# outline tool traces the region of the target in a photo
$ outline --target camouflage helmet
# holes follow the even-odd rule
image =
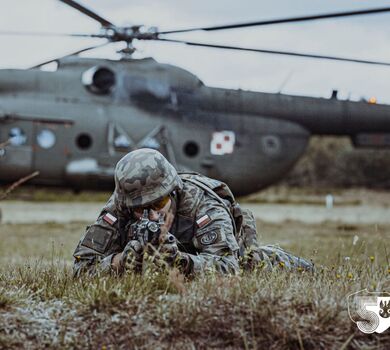
[[[155,150],[146,148],[136,150],[129,153],[119,160],[115,169],[115,202],[122,207],[132,208],[152,204],[176,189],[182,189],[183,184],[175,169],[162,154]]]

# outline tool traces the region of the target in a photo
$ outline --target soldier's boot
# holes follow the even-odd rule
[[[314,264],[310,261],[301,257],[296,256],[275,245],[267,245],[259,247],[259,253],[263,256],[263,260],[270,262],[272,266],[279,266],[279,267],[291,270],[310,271],[314,271]]]

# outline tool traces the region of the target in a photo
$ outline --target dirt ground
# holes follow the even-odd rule
[[[274,188],[240,200],[241,205],[252,210],[256,218],[261,242],[266,243],[278,244],[296,253],[302,254],[324,264],[328,259],[332,244],[337,240],[341,256],[347,256],[351,244],[358,238],[359,242],[364,241],[369,245],[367,256],[377,255],[378,243],[387,248],[390,236],[390,193],[385,191],[349,190],[339,191],[332,194],[333,207],[326,206],[326,197],[329,191],[321,193],[299,189]],[[6,200],[1,203],[2,219],[0,226],[0,235],[14,253],[6,259],[21,260],[33,256],[50,256],[54,246],[70,263],[72,253],[86,226],[94,221],[105,203],[100,199],[93,202],[89,201],[38,201]],[[389,259],[387,254],[380,249],[381,260]]]
[[[125,279],[113,277],[74,280],[72,276],[73,252],[86,226],[95,219],[104,203],[101,198],[91,202],[61,197],[54,202],[47,197],[42,200],[7,200],[0,203],[3,216],[0,226],[0,349],[72,349],[126,349],[132,343],[134,348],[187,349],[202,348],[235,349],[239,348],[298,349],[388,349],[389,333],[368,336],[359,331],[348,315],[346,296],[359,290],[390,291],[390,217],[389,213],[390,193],[361,190],[315,192],[279,188],[265,191],[240,201],[244,207],[252,209],[256,215],[260,241],[264,244],[278,244],[288,251],[313,261],[317,267],[314,274],[289,273],[281,268],[270,274],[260,271],[256,273],[222,278],[212,275],[186,282],[177,275],[168,276],[153,273],[141,279],[129,274]],[[327,208],[325,199],[331,193],[334,206]]]
[[[338,191],[334,193],[315,193],[304,190],[289,190],[277,188],[266,191],[254,196],[242,199],[241,203],[244,208],[249,208],[258,220],[274,223],[280,223],[291,220],[306,223],[339,222],[350,224],[383,224],[390,223],[390,192],[384,191],[352,190]],[[26,223],[43,223],[47,222],[66,223],[78,221],[92,222],[96,218],[105,202],[100,201],[92,202],[61,202],[8,200],[1,203],[2,217],[1,223],[21,224]],[[328,195],[328,206],[326,206],[326,199]],[[332,207],[329,202],[333,203]]]

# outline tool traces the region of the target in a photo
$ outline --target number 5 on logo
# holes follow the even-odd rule
[[[368,292],[367,290],[363,290],[349,295],[347,299],[348,301],[348,312],[351,319],[354,323],[356,323],[359,330],[365,333],[381,333],[387,330],[390,326],[390,294],[388,293]]]

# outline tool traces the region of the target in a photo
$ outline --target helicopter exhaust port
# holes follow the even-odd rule
[[[96,66],[89,69],[82,74],[82,81],[83,85],[87,88],[87,90],[95,94],[103,95],[111,92],[116,82],[116,77],[114,72],[110,69],[106,67]]]

